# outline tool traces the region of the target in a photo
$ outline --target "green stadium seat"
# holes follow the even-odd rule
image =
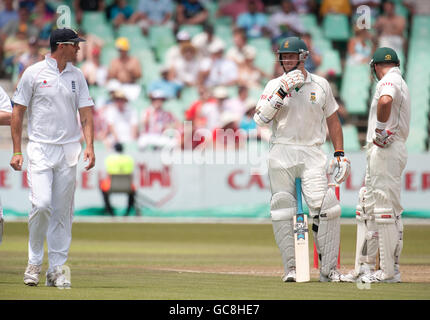
[[[423,128],[417,129],[419,128],[411,127],[409,135],[407,140],[406,143],[407,150],[410,152],[417,153],[421,153],[425,151],[425,141],[428,135],[427,131]]]
[[[271,74],[269,75],[273,74],[275,66],[276,61],[276,57],[272,50],[267,50],[257,49],[257,51],[254,63],[255,65],[266,73]]]
[[[334,41],[347,41],[350,36],[350,28],[347,15],[339,14],[327,14],[323,20],[323,28],[326,39],[327,38]]]
[[[358,134],[358,130],[356,126],[349,124],[348,125],[344,125],[342,128],[344,140],[344,148],[346,152],[355,152],[360,151],[361,147],[359,140]]]
[[[312,33],[315,31],[320,29],[320,27],[318,25],[317,19],[315,15],[313,14],[300,14],[300,20],[302,23],[307,32]]]
[[[215,25],[214,30],[214,34],[218,37],[223,40],[227,48],[231,47],[233,44],[233,36],[232,29],[230,26],[226,25]]]
[[[172,29],[166,26],[152,26],[149,30],[149,41],[151,46],[154,50],[158,60],[163,62],[166,50],[177,43],[174,35]]]
[[[199,99],[199,95],[198,90],[196,87],[184,87],[181,91],[181,97],[180,99],[185,107],[186,108],[187,108],[194,102]]]
[[[340,55],[338,51],[334,50],[326,50],[322,55],[322,62],[318,70],[324,73],[325,73],[330,70],[332,70],[338,75],[342,72],[341,61]]]
[[[113,59],[118,57],[119,54],[117,49],[113,46],[104,46],[102,49],[100,59],[101,64],[104,66],[108,67],[110,63]]]
[[[219,16],[221,17],[217,17],[214,22],[215,27],[218,26],[223,25],[221,26],[226,26],[230,28],[232,27],[233,23],[233,18],[229,16]]]
[[[181,100],[177,99],[170,99],[165,102],[163,106],[163,109],[170,112],[181,122],[184,118],[184,112],[187,108]]]
[[[257,53],[258,55],[258,51],[261,50],[272,51],[272,46],[271,41],[269,38],[263,37],[259,37],[261,38],[253,38],[248,40],[248,44],[254,47],[258,50]]]

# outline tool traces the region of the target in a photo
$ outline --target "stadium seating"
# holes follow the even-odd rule
[[[323,20],[323,28],[325,36],[329,39],[335,41],[347,41],[350,36],[350,28],[347,15],[339,14],[327,14]]]
[[[366,115],[368,108],[369,91],[370,83],[370,70],[367,64],[360,65],[346,65],[343,75],[342,80],[340,95],[344,102],[345,102],[345,106],[349,113],[353,114]]]
[[[322,63],[319,68],[319,71],[324,74],[331,70],[332,71],[334,71],[336,75],[340,75],[342,71],[341,60],[339,52],[335,50],[329,49],[325,50],[322,54]]]
[[[344,140],[344,150],[347,152],[356,152],[360,151],[361,147],[359,140],[357,127],[355,125],[349,124],[347,125],[343,125],[342,128]]]

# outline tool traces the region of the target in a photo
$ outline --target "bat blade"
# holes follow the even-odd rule
[[[306,282],[310,281],[309,255],[308,238],[308,226],[307,217],[304,213],[299,213],[294,216],[294,234],[295,250],[296,272],[296,282]]]

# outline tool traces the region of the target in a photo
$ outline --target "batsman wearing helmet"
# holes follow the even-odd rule
[[[407,161],[407,152],[405,144],[409,132],[410,120],[410,99],[408,87],[403,79],[399,68],[400,62],[396,53],[393,49],[384,47],[376,50],[370,64],[371,70],[378,81],[372,102],[369,115],[367,137],[367,161],[365,185],[359,192],[359,203],[356,210],[357,226],[357,236],[355,270],[344,278],[350,281],[356,281],[359,277],[362,282],[400,282],[399,259],[403,244],[403,225],[401,219],[403,209],[400,203],[401,181],[401,176]],[[375,271],[376,260],[378,248],[380,252],[380,270]]]
[[[268,82],[258,102],[254,119],[259,126],[272,125],[271,145],[268,160],[268,170],[272,195],[271,200],[271,216],[275,240],[280,250],[285,273],[281,280],[292,283],[296,280],[293,224],[293,217],[297,211],[297,202],[295,188],[295,177],[301,177],[303,193],[313,221],[312,229],[320,259],[320,281],[341,282],[341,275],[336,269],[340,237],[340,221],[341,209],[333,189],[328,188],[326,169],[327,157],[320,147],[325,141],[327,127],[335,150],[334,157],[329,166],[329,173],[335,173],[335,182],[342,183],[350,173],[350,163],[343,152],[343,133],[337,114],[338,107],[328,82],[323,78],[305,70],[304,63],[309,53],[308,49],[304,41],[296,37],[290,37],[282,41],[277,53],[279,61],[284,70],[283,75]]]

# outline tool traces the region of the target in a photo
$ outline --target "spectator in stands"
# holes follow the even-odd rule
[[[141,27],[144,34],[147,34],[148,30],[151,26],[158,25],[169,26],[167,27],[173,28],[173,21],[171,20],[173,11],[173,5],[172,0],[140,0],[138,4],[136,12],[132,16],[129,22],[134,24],[136,23]]]
[[[245,51],[252,47],[251,46],[247,44],[247,41],[246,30],[242,28],[236,28],[233,32],[233,41],[234,45],[226,51],[226,58],[231,60],[237,64],[238,65],[242,65],[245,61]]]
[[[371,42],[371,37],[369,33],[366,29],[360,29],[356,27],[355,30],[355,36],[349,39],[347,49],[347,63],[356,65],[359,64],[366,64],[371,60],[372,50],[373,46]]]
[[[406,22],[405,18],[395,13],[395,5],[392,1],[388,1],[383,4],[383,14],[377,20],[374,26],[376,28],[378,35],[378,47],[389,47],[393,49],[397,52],[404,52],[404,33],[406,26]]]
[[[225,106],[226,108],[226,102],[229,97],[228,91],[226,87],[222,86],[218,86],[213,89],[213,98],[215,98],[215,103],[210,103],[212,104],[207,103],[203,105],[200,111],[200,115],[206,119],[206,123],[205,128],[211,130],[211,131],[217,128],[220,128],[221,124],[221,115],[226,111]]]
[[[220,115],[219,126],[213,129],[212,134],[212,142],[213,148],[218,149],[239,149],[244,144],[241,144],[243,138],[239,129],[239,125],[240,117],[233,113],[225,112]]]
[[[199,98],[197,101],[193,102],[189,108],[185,112],[185,121],[191,121],[194,129],[202,128],[206,128],[206,119],[204,115],[201,111],[205,104],[210,104],[214,107],[216,100],[211,94],[210,90],[205,87],[201,85],[198,88]]]
[[[3,1],[4,5],[4,9],[0,12],[0,29],[2,29],[5,25],[11,21],[19,20],[18,19],[18,12],[14,9],[13,4],[14,0],[5,0]]]
[[[268,23],[268,27],[271,32],[272,41],[275,43],[284,38],[292,36],[297,36],[305,32],[305,29],[301,21],[298,13],[295,8],[293,3],[289,0],[281,0],[281,11],[275,11],[270,17]]]
[[[244,56],[245,60],[242,64],[238,65],[238,85],[246,86],[250,88],[261,88],[261,81],[265,78],[270,78],[270,75],[265,72],[259,68],[255,65],[256,51],[255,47],[249,47],[245,48]]]
[[[247,132],[248,133],[252,130],[258,130],[258,128],[253,118],[255,112],[255,108],[257,103],[256,101],[248,100],[247,101],[245,105],[245,111],[241,119],[239,124],[239,128]]]
[[[270,32],[267,28],[267,18],[265,14],[258,11],[257,2],[254,0],[250,0],[248,4],[248,10],[238,16],[236,23],[237,26],[246,30],[248,38],[256,38],[261,37]]]
[[[197,55],[197,51],[194,46],[190,43],[181,46],[181,55],[172,65],[170,69],[171,79],[176,82],[182,86],[196,86],[198,83],[198,79],[200,68],[200,60]]]
[[[148,149],[173,148],[180,142],[175,139],[177,138],[165,131],[168,129],[174,129],[178,127],[177,121],[173,114],[163,109],[163,105],[166,99],[164,92],[159,90],[157,90],[150,93],[151,105],[145,109],[142,116],[141,125],[142,130],[138,141],[139,149],[144,150]]]
[[[114,99],[106,111],[106,118],[108,125],[108,138],[107,144],[112,147],[116,142],[125,143],[129,143],[135,141],[138,136],[138,120],[137,113],[128,103],[127,95],[121,90],[116,90],[113,95]]]
[[[202,24],[209,18],[209,14],[205,7],[201,4],[199,0],[180,0],[176,8],[176,17],[177,29],[182,25],[188,25]]]
[[[132,17],[133,13],[133,8],[129,5],[128,5],[126,0],[117,0],[114,5],[110,10],[110,19],[112,22],[114,27],[117,28],[121,25],[129,23],[133,22],[129,19]]]
[[[349,17],[352,13],[351,5],[349,1],[350,0],[322,0],[320,8],[320,16],[323,17],[327,14],[343,14]]]
[[[235,113],[238,117],[242,117],[244,115],[249,97],[249,90],[247,86],[239,85],[238,90],[238,95],[230,98],[225,101],[225,110],[231,113]]]
[[[312,41],[312,37],[310,33],[304,33],[301,38],[305,43],[310,53],[307,58],[305,62],[305,69],[311,73],[315,73],[322,62],[322,56],[319,50],[319,49],[314,46]]]
[[[170,68],[174,63],[176,61],[180,58],[181,54],[181,46],[184,45],[189,44],[191,41],[191,37],[190,35],[187,31],[183,30],[177,33],[176,38],[177,44],[171,47],[166,51],[165,56],[165,64]]]
[[[42,30],[46,25],[51,23],[54,19],[55,15],[55,12],[53,8],[48,4],[47,4],[45,0],[37,0],[35,4],[35,6],[30,15],[30,20],[35,27],[39,29],[37,30]]]
[[[193,45],[198,51],[198,55],[203,58],[211,56],[210,55],[208,48],[209,48],[211,44],[218,42],[219,43],[223,43],[223,40],[218,37],[214,34],[214,28],[213,26],[209,24],[205,24],[203,32],[200,33],[196,35],[192,38],[191,42]]]
[[[37,37],[31,37],[28,41],[28,51],[24,52],[21,56],[20,55],[17,62],[18,64],[18,70],[19,74],[18,78],[20,78],[22,74],[25,70],[26,68],[35,63],[44,59],[44,57],[40,52],[40,48]]]
[[[81,43],[80,45],[80,49],[77,54],[77,62],[82,62],[91,58],[93,54],[97,49],[101,50],[106,42],[103,39],[96,35],[91,33],[86,33],[83,29],[79,29],[75,31],[77,31],[79,35],[79,37],[86,39],[86,41]]]
[[[11,73],[13,68],[14,64],[18,62],[19,57],[23,54],[28,51],[29,46],[27,41],[29,40],[28,35],[27,24],[20,24],[17,32],[7,37],[3,45],[3,52],[4,56],[3,65],[4,71],[5,69],[7,73]]]
[[[169,70],[171,69],[164,65],[160,71],[161,75],[161,78],[150,83],[147,88],[147,91],[150,92],[157,91],[155,90],[164,92],[166,99],[170,99],[177,98],[179,97],[180,91],[182,86],[176,82],[171,80],[170,74]]]
[[[411,15],[430,15],[430,1],[426,0],[403,0],[403,2],[404,6],[408,9]]]
[[[263,12],[264,10],[264,6],[263,1],[259,0],[231,0],[229,1],[228,2],[224,4],[220,4],[217,14],[217,16],[227,16],[231,17],[234,21],[236,21],[239,15],[247,11],[248,9],[248,5],[250,1],[254,1],[256,3],[258,12]]]
[[[125,93],[129,99],[133,100],[139,96],[141,88],[137,81],[142,77],[141,65],[138,59],[134,57],[129,55],[130,44],[127,38],[121,37],[115,41],[116,48],[119,50],[119,57],[112,60],[109,67],[108,72],[108,80],[114,79],[118,81],[123,84],[123,88],[125,91]]]
[[[201,70],[199,76],[199,83],[203,83],[206,87],[225,86],[229,86],[236,85],[238,77],[238,69],[236,64],[232,61],[224,58],[224,44],[216,43],[210,44],[209,50],[211,54],[211,57],[203,60],[201,63]]]
[[[92,54],[88,58],[82,65],[81,69],[87,82],[89,86],[97,85],[98,86],[104,86],[106,82],[108,71],[106,67],[101,64],[100,60],[101,48],[97,46],[94,46]]]
[[[292,0],[292,2],[295,8],[299,14],[308,14],[314,12],[316,12],[317,1],[313,0]]]
[[[20,28],[22,29],[25,24],[28,36],[38,36],[39,30],[31,23],[30,18],[30,12],[27,6],[21,3],[18,12],[18,20],[11,20],[2,28],[1,33],[1,40],[4,42],[7,37],[13,36],[18,32]]]
[[[74,8],[76,17],[76,21],[79,25],[82,23],[82,19],[84,12],[102,12],[106,9],[105,8],[104,0],[95,0],[91,1],[83,0],[75,0],[74,3]]]

